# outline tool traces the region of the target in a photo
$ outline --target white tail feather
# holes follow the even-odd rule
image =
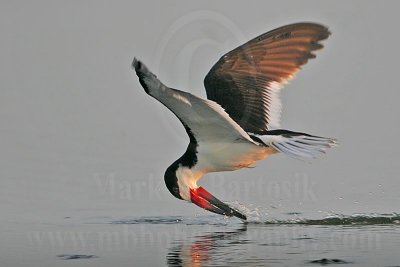
[[[266,144],[272,147],[290,157],[299,159],[304,158],[315,158],[320,155],[326,153],[326,149],[337,146],[338,142],[334,139],[296,133],[292,134],[288,131],[287,133],[280,135],[256,135]]]

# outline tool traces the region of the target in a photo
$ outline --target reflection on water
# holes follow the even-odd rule
[[[320,265],[339,266],[399,266],[400,258],[397,251],[400,244],[400,213],[377,214],[331,215],[320,219],[311,217],[300,217],[301,213],[284,214],[283,219],[270,217],[266,220],[254,221],[246,223],[233,219],[227,219],[220,216],[200,216],[192,217],[170,216],[142,217],[126,218],[112,221],[103,227],[113,229],[110,233],[119,233],[119,244],[125,244],[124,241],[131,240],[126,247],[130,253],[135,252],[135,263],[141,266],[151,260],[154,266],[166,264],[168,266],[269,266],[315,266]],[[160,251],[166,251],[159,259],[154,255]],[[92,253],[101,257],[97,250]],[[138,259],[143,260],[140,265]]]
[[[247,230],[247,224],[243,224],[241,227],[233,231],[208,233],[203,235],[197,236],[193,242],[190,242],[182,240],[175,242],[173,246],[169,249],[167,256],[167,265],[172,267],[185,266],[205,266],[212,261],[214,266],[218,265],[218,263],[225,264],[231,259],[232,255],[226,253],[226,249],[222,248],[230,247],[234,251],[234,246],[242,245],[249,241],[238,238]]]
[[[307,219],[282,221],[276,220],[229,225],[217,224],[203,233],[177,238],[170,243],[166,257],[167,266],[173,267],[182,266],[196,267],[201,266],[301,266],[329,265],[376,266],[384,262],[388,262],[391,257],[400,237],[399,222],[400,218],[398,213],[391,214],[361,214],[348,216],[336,215],[320,219]],[[198,230],[205,226],[200,223],[191,225],[197,225]],[[184,223],[184,219],[176,223]]]

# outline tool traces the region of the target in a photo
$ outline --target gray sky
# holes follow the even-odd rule
[[[152,1],[3,1],[0,6],[0,31],[1,35],[0,68],[0,206],[10,218],[39,217],[43,214],[76,211],[129,215],[194,214],[201,211],[176,199],[165,189],[163,178],[165,169],[186,150],[188,139],[181,124],[167,109],[145,94],[129,65],[134,56],[142,60],[168,86],[205,96],[202,82],[205,75],[220,56],[257,35],[289,23],[304,21],[319,22],[329,27],[332,33],[323,50],[317,52],[317,59],[310,61],[283,92],[282,128],[337,138],[341,146],[311,164],[279,155],[260,162],[255,169],[206,176],[200,183],[222,200],[237,200],[247,206],[265,207],[276,206],[280,212],[297,211],[353,213],[358,212],[397,212],[400,198],[398,163],[400,159],[398,139],[400,133],[397,77],[399,54],[398,16],[399,4],[395,1]]]

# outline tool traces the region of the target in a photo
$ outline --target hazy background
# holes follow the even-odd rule
[[[317,53],[317,59],[310,61],[283,92],[282,128],[337,138],[341,145],[313,163],[298,161],[279,155],[259,163],[256,168],[208,175],[200,182],[222,200],[239,202],[250,208],[258,208],[263,212],[307,212],[324,215],[332,213],[384,213],[399,212],[399,154],[400,114],[398,78],[399,46],[399,4],[395,1],[99,1],[4,1],[0,3],[0,219],[9,222],[51,221],[67,217],[167,215],[193,215],[207,213],[194,206],[175,199],[166,189],[163,179],[165,169],[186,150],[188,139],[178,120],[167,109],[145,94],[130,66],[134,56],[142,60],[166,85],[204,96],[203,78],[220,56],[257,35],[289,23],[311,21],[328,25],[333,34],[325,43],[325,48]]]

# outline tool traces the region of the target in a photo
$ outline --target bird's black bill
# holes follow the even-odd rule
[[[202,187],[198,187],[198,188],[190,190],[191,197],[191,201],[198,206],[209,211],[219,214],[229,216],[234,216],[239,218],[243,220],[247,220],[247,217],[239,212],[233,209],[226,204],[216,198]]]

